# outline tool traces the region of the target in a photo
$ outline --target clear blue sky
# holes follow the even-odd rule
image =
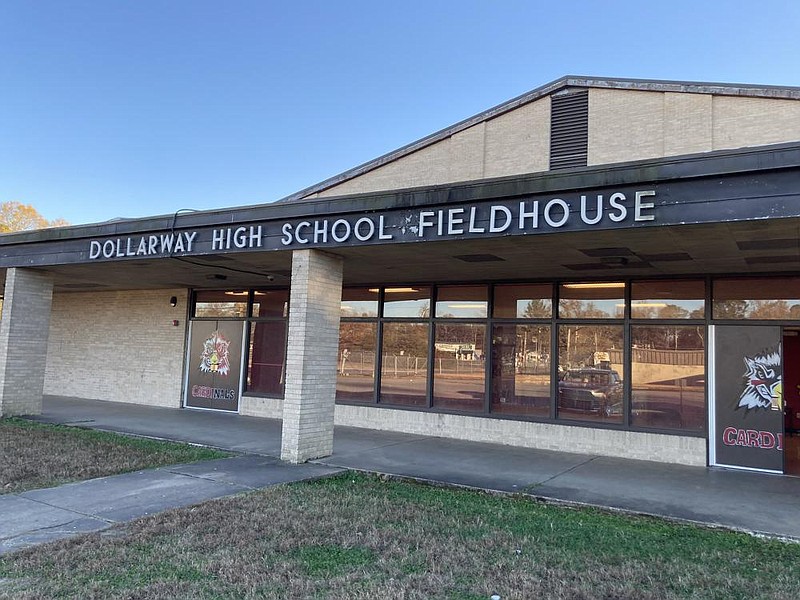
[[[33,205],[48,218],[63,217],[73,223],[170,213],[182,208],[202,209],[271,202],[566,74],[752,83],[800,86],[800,1],[725,1],[721,0],[496,2],[454,1],[298,1],[0,0],[0,202],[14,200]]]

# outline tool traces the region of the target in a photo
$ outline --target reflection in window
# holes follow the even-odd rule
[[[492,399],[491,410],[495,413],[514,415],[529,415],[541,417],[550,417],[550,326],[538,326],[503,324],[494,326],[492,333]]]
[[[619,325],[561,325],[558,332],[560,380],[558,384],[558,418],[565,419],[600,421],[610,423],[623,423],[622,347],[623,341],[623,327]]]
[[[405,404],[419,406],[427,406],[428,330],[428,323],[401,322],[403,323],[383,323],[380,398],[381,403]]]
[[[372,402],[374,398],[374,379],[375,375],[377,324],[373,322],[353,322],[341,321],[340,326],[336,396],[336,400],[346,400],[352,402]]]
[[[195,293],[194,317],[199,318],[242,318],[247,316],[247,312],[249,291],[199,291]]]
[[[384,305],[383,309],[385,317],[404,317],[427,318],[430,314],[430,301],[431,291],[429,287],[388,287],[384,289]]]
[[[283,319],[273,321],[253,322],[251,326],[247,378],[247,392],[272,396],[282,396],[284,391],[286,338],[287,324]]]
[[[704,326],[677,326],[632,326],[631,424],[635,426],[694,431],[702,431],[705,423],[705,379]]]
[[[713,318],[717,319],[788,320],[800,320],[800,278],[739,278],[737,279],[722,279],[713,281]]]
[[[378,310],[379,288],[345,288],[342,293],[341,310],[341,317],[378,317]]]
[[[252,317],[288,317],[288,312],[289,290],[256,290],[254,293],[254,301],[252,311]]]
[[[435,326],[433,405],[438,408],[478,411],[482,411],[484,407],[485,387],[485,364],[484,347],[486,327],[482,324],[452,323],[440,323]]]
[[[548,319],[552,316],[552,286],[548,284],[537,284],[535,285],[497,285],[494,289],[494,314],[495,318]]]
[[[486,317],[488,304],[486,286],[442,286],[437,289],[436,317],[453,318],[479,318]]]
[[[624,313],[625,284],[620,282],[602,282],[598,283],[568,283],[560,286],[559,307],[559,317],[564,318],[622,318]]]
[[[701,280],[654,280],[633,282],[631,288],[631,317],[635,319],[705,319],[705,283]]]

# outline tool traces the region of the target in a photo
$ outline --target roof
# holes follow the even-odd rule
[[[276,202],[291,202],[303,199],[313,194],[350,180],[436,143],[470,127],[489,120],[544,97],[569,88],[594,88],[660,92],[686,93],[763,98],[800,100],[800,87],[745,84],[614,78],[568,75],[530,91],[388,153],[297,192],[279,200]]]

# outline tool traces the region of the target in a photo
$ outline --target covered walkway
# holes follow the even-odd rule
[[[335,427],[333,455],[313,462],[330,467],[339,467],[488,490],[526,494],[540,499],[598,506],[791,538],[800,539],[800,478],[728,470],[693,467],[562,452],[547,451],[348,427]],[[281,421],[206,411],[160,408],[118,403],[45,396],[42,415],[37,420],[189,442],[272,458],[280,456]]]

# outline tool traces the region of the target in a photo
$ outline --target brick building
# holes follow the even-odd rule
[[[283,419],[283,458],[298,462],[331,453],[333,423],[526,446],[695,465],[720,465],[798,474],[800,399],[800,88],[565,77],[275,203],[215,211],[189,212],[1,236],[4,300],[0,330],[0,415],[40,412],[42,394],[230,412]]]

